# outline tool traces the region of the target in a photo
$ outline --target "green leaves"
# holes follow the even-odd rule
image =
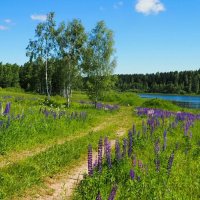
[[[102,96],[105,91],[110,89],[113,83],[113,79],[111,77],[112,74],[116,65],[116,60],[112,58],[113,52],[114,54],[114,49],[113,44],[114,46],[113,32],[109,29],[106,26],[104,21],[99,21],[96,26],[89,35],[88,44],[87,42],[87,47],[84,53],[83,66],[83,72],[87,78],[87,81],[86,86],[88,95],[92,101],[96,103]]]

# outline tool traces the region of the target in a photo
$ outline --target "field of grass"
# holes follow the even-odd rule
[[[127,137],[120,141],[116,141],[115,151],[110,152],[108,142],[104,141],[104,157],[98,156],[97,165],[93,166],[92,172],[85,176],[78,187],[74,196],[74,200],[88,199],[128,199],[132,200],[137,199],[200,199],[200,115],[195,115],[187,113],[181,113],[171,112],[169,116],[165,111],[148,109],[144,108],[148,111],[145,113],[137,112],[141,118],[141,124],[130,131]],[[102,152],[102,143],[99,142],[98,152]],[[88,163],[90,163],[91,156],[88,156]]]
[[[120,131],[124,133],[128,133],[134,123],[137,128],[137,135],[140,130],[140,136],[134,138],[133,152],[146,166],[148,163],[149,173],[144,176],[146,172],[138,167],[134,168],[136,174],[140,175],[141,181],[137,182],[129,179],[129,171],[132,166],[132,161],[131,157],[126,156],[119,162],[115,161],[114,150],[112,156],[113,163],[111,169],[108,168],[106,162],[103,163],[103,170],[101,174],[95,171],[93,176],[87,176],[80,184],[74,196],[75,199],[95,199],[98,193],[101,192],[102,198],[106,199],[111,190],[110,186],[117,184],[117,194],[118,199],[127,199],[126,195],[130,195],[138,197],[143,191],[143,199],[147,196],[152,184],[152,199],[160,199],[164,192],[162,183],[167,182],[170,191],[175,186],[173,181],[178,172],[177,169],[184,165],[181,169],[181,175],[176,176],[176,187],[183,188],[186,197],[194,191],[198,198],[198,175],[183,180],[184,176],[191,173],[194,170],[199,173],[199,147],[197,144],[199,140],[199,121],[195,121],[194,125],[191,129],[193,135],[191,139],[182,136],[182,125],[180,122],[175,129],[168,128],[169,124],[173,119],[173,117],[166,119],[166,126],[157,127],[152,138],[144,137],[142,121],[147,119],[145,116],[138,116],[135,109],[139,106],[146,107],[152,107],[174,111],[179,111],[179,107],[172,105],[168,102],[151,102],[151,100],[144,100],[131,93],[114,93],[107,94],[99,105],[99,109],[95,109],[83,92],[74,92],[72,99],[72,103],[70,108],[66,108],[65,103],[65,99],[59,96],[52,97],[50,101],[46,101],[45,96],[34,94],[30,94],[10,89],[8,90],[0,89],[0,199],[23,199],[36,194],[45,195],[40,193],[42,187],[48,192],[47,179],[70,170],[86,159],[89,143],[97,152],[99,137],[103,138],[108,137],[109,141],[117,139],[122,147],[123,135],[115,134]],[[154,170],[153,151],[155,141],[158,137],[162,143],[162,134],[167,127],[167,149],[163,154],[159,153],[161,160],[165,161],[161,167],[160,173],[155,174]],[[176,151],[177,158],[175,160],[172,172],[168,180],[164,175],[168,158],[174,146],[177,141],[181,147]],[[193,189],[189,188],[186,193],[185,185],[194,183]],[[191,149],[187,154],[184,153],[186,146]],[[158,194],[159,188],[162,188],[162,194]],[[113,107],[105,104],[119,105]],[[192,112],[190,110],[184,109],[184,111]],[[132,187],[137,188],[132,192]],[[10,102],[10,110],[7,108]],[[183,182],[177,186],[179,181]],[[88,192],[93,188],[92,192]]]

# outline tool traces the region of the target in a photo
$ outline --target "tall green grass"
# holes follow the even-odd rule
[[[136,130],[141,132],[140,136],[135,136],[133,143],[133,154],[136,158],[134,163],[132,157],[127,156],[119,162],[115,158],[115,154],[113,151],[112,160],[113,160],[111,169],[109,169],[105,159],[104,161],[103,170],[100,174],[97,169],[92,176],[86,176],[84,180],[82,180],[74,195],[74,200],[83,200],[95,199],[100,191],[102,199],[108,199],[113,186],[117,185],[117,189],[116,200],[127,199],[133,200],[138,199],[165,199],[169,200],[174,199],[199,199],[200,195],[200,186],[199,182],[200,178],[200,131],[200,123],[198,120],[191,129],[192,134],[191,138],[184,136],[182,127],[183,123],[179,123],[178,127],[174,129],[167,128],[169,124],[167,123],[156,130],[152,137],[147,137],[147,135],[143,135],[141,130],[138,126]],[[159,138],[160,140],[160,150],[159,154],[160,164],[160,171],[156,172],[155,159],[155,141]],[[167,168],[170,156],[173,151],[175,152],[170,174],[168,174]],[[162,150],[163,142],[163,134],[165,129],[167,129],[167,147],[165,151]],[[130,169],[133,169],[135,174],[134,180],[131,179],[130,174]],[[139,166],[138,162],[142,162],[142,167]],[[121,149],[122,147],[122,141],[121,143]]]

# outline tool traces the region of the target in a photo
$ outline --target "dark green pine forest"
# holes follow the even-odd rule
[[[196,71],[166,72],[162,73],[142,74],[124,74],[114,75],[115,84],[112,88],[121,91],[147,92],[152,93],[163,93],[186,94],[200,94],[200,69]],[[27,62],[22,66],[15,64],[4,64],[0,63],[0,87],[4,88],[11,87],[20,87],[26,91],[36,92],[42,94],[46,94],[45,87],[45,78],[44,74],[45,70],[45,66],[44,63],[31,62]],[[52,95],[58,94],[62,95],[63,91],[63,86],[61,82],[62,78],[62,74],[60,73],[62,66],[57,63],[52,61],[48,70],[50,75],[49,80],[50,84],[50,91]],[[75,83],[73,89],[84,90],[84,86],[86,82],[87,78],[80,75],[76,77]]]

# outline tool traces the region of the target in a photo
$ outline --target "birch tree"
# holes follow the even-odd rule
[[[63,81],[63,91],[64,95],[67,99],[67,105],[69,108],[71,99],[72,91],[75,83],[76,85],[77,78],[80,74],[81,72],[81,68],[80,68],[82,61],[83,55],[82,53],[86,43],[87,37],[85,30],[80,20],[74,19],[74,20],[68,23],[67,26],[64,24],[60,25],[62,26],[62,30],[57,38],[58,43],[59,47],[59,52],[62,65]]]
[[[49,12],[51,13],[47,14],[47,18],[45,22],[42,22],[37,25],[35,32],[35,40],[31,40],[30,39],[29,44],[26,49],[27,49],[27,55],[30,59],[31,62],[36,60],[41,59],[44,61],[45,65],[45,75],[46,89],[46,93],[48,97],[49,100],[50,98],[49,84],[48,73],[48,63],[49,59],[50,59],[56,55],[56,46],[57,48],[56,41],[56,28],[55,30],[56,24],[54,18],[54,14],[53,12]]]
[[[89,36],[87,47],[84,54],[83,71],[83,72],[87,78],[87,82],[86,85],[87,89],[87,93],[90,99],[95,103],[95,108],[97,104],[97,103],[102,96],[103,96],[104,92],[110,89],[114,82],[113,81],[112,75],[114,71],[114,69],[116,65],[116,61],[114,57],[113,58],[114,50],[114,45],[113,32],[109,29],[106,26],[104,21],[100,21],[92,31]]]

